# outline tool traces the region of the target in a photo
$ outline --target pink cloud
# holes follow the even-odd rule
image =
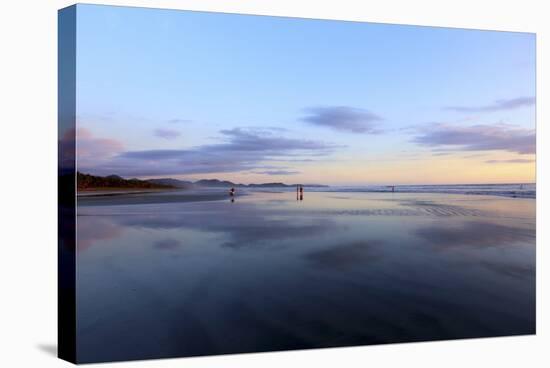
[[[60,142],[61,147],[74,147],[74,140],[76,136],[76,155],[78,170],[89,170],[92,168],[99,166],[115,156],[124,149],[124,145],[119,141],[114,139],[95,137],[93,133],[88,129],[84,128],[77,128],[76,130],[72,129],[65,132]]]

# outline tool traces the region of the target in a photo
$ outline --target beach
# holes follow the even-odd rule
[[[221,189],[78,198],[77,236],[78,242],[77,296],[78,356],[83,362],[250,352],[527,334],[535,333],[535,199],[483,194],[311,191],[306,188],[302,201],[293,190],[238,190],[234,201]]]

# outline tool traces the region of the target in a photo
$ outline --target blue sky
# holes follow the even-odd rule
[[[535,38],[534,34],[393,25],[89,5],[78,5],[77,38],[77,112],[80,135],[79,170],[102,175],[113,174],[142,177],[221,178],[244,182],[281,181],[288,182],[320,182],[332,184],[484,182],[525,182],[534,180],[535,78]],[[451,174],[446,169],[451,162],[457,170]]]

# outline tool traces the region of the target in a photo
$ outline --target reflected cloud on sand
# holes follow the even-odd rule
[[[182,242],[179,240],[171,238],[167,238],[160,240],[156,241],[153,245],[154,248],[161,250],[172,250],[178,248],[182,245]]]
[[[359,241],[342,245],[338,245],[328,248],[314,251],[306,254],[305,258],[315,265],[325,268],[338,270],[342,270],[359,265],[367,265],[380,259],[381,255],[381,247],[384,242],[378,241]]]
[[[507,276],[515,279],[519,279],[534,278],[536,274],[535,267],[534,265],[526,265],[528,264],[521,265],[508,263],[494,262],[485,261],[480,263],[480,265],[491,271],[501,275]]]
[[[447,248],[466,247],[480,248],[481,247],[498,247],[507,246],[511,244],[522,244],[529,245],[534,243],[535,237],[535,231],[528,229],[484,222],[468,222],[454,223],[427,227],[416,230],[415,234],[427,243],[443,249]]]
[[[97,243],[100,242],[114,239],[122,235],[123,231],[123,227],[120,226],[109,217],[101,216],[78,216],[77,227],[78,252],[84,252]]]
[[[225,206],[220,206],[214,211],[208,213],[208,221],[206,221],[200,210],[193,210],[167,214],[155,213],[144,215],[122,216],[112,216],[110,221],[122,226],[160,230],[179,229],[188,229],[206,232],[222,233],[227,236],[227,240],[220,245],[234,249],[257,247],[270,242],[311,236],[312,234],[319,235],[343,230],[346,226],[328,218],[314,217],[304,220],[297,219],[280,212],[273,214],[268,211],[263,211],[255,206],[248,206],[242,205],[240,211],[236,212]]]

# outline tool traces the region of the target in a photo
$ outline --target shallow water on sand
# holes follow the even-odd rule
[[[234,200],[92,206],[78,207],[77,311],[78,359],[82,362],[168,357],[447,339],[535,333],[535,200],[528,199],[442,194],[406,193],[306,193],[302,202],[289,192],[253,192]]]

